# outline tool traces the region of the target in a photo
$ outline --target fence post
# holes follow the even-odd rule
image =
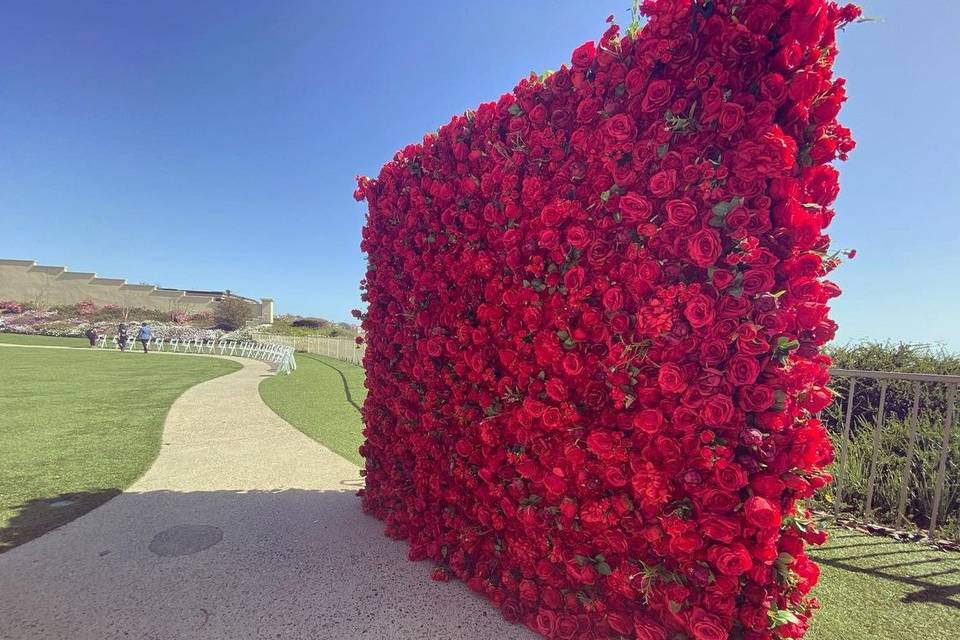
[[[873,449],[870,470],[867,487],[867,493],[864,514],[866,518],[870,518],[872,514],[873,499],[882,434],[886,393],[889,383],[885,378],[880,381],[881,392],[877,418],[874,429],[873,440]]]
[[[904,520],[907,495],[912,475],[912,462],[913,460],[918,428],[918,413],[921,387],[919,382],[915,382],[915,394],[910,416],[910,428],[908,444],[906,452],[906,459],[904,471],[898,498],[898,502],[896,518],[896,523],[900,524]]]
[[[935,536],[945,479],[946,467],[950,450],[950,442],[954,419],[954,407],[957,388],[956,384],[948,385],[946,413],[943,430],[943,438],[940,458],[931,513],[930,525],[928,536],[933,539]]]
[[[848,393],[844,423],[844,428],[841,446],[841,456],[837,479],[837,488],[835,500],[835,514],[839,515],[843,492],[844,476],[848,460],[848,447],[850,436],[852,415],[852,411],[856,381],[856,377],[851,377]]]

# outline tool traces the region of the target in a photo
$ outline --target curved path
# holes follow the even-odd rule
[[[147,473],[125,492],[87,515],[0,556],[0,637],[4,640],[126,640],[359,639],[533,638],[527,629],[504,622],[496,610],[458,583],[441,584],[429,580],[430,565],[406,560],[407,544],[384,538],[380,522],[362,513],[355,491],[361,483],[358,468],[294,429],[263,404],[256,387],[269,370],[265,363],[241,359],[243,370],[194,386],[175,402],[166,418],[161,453]]]

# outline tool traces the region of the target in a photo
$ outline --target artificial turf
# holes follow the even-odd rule
[[[810,552],[812,557],[821,567],[821,578],[814,592],[823,606],[814,616],[808,640],[952,640],[960,637],[960,553],[940,551],[921,544],[899,542],[891,538],[865,535],[857,532],[835,529],[826,545]]]
[[[20,544],[87,512],[127,487],[148,468],[159,452],[163,420],[175,399],[194,384],[240,369],[238,363],[218,358],[71,349],[43,349],[0,345],[0,552]]]

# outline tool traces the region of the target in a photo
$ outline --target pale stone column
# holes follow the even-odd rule
[[[274,316],[273,307],[273,298],[261,298],[261,302],[260,319],[262,324],[272,324]]]

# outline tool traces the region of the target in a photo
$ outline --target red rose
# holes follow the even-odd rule
[[[820,165],[806,170],[804,178],[808,198],[813,202],[822,206],[829,206],[836,198],[839,192],[838,173],[836,169],[829,165]]]
[[[508,599],[503,601],[500,607],[501,614],[508,622],[515,623],[520,621],[521,615],[521,608],[519,604],[516,600]]]
[[[583,267],[573,267],[564,274],[563,279],[564,287],[569,291],[576,291],[581,288],[584,283],[586,277],[586,273]]]
[[[759,375],[760,368],[755,357],[743,355],[736,355],[728,362],[726,374],[727,379],[733,384],[740,386],[754,383]]]
[[[623,308],[623,293],[621,289],[617,287],[612,287],[603,294],[602,302],[605,310],[613,312]]]
[[[608,432],[604,431],[592,431],[586,440],[587,448],[596,455],[601,456],[606,456],[613,450],[614,440]]]
[[[718,120],[718,131],[723,135],[729,136],[736,132],[743,124],[745,116],[743,106],[735,103],[728,102],[723,104]]]
[[[691,237],[688,242],[688,251],[691,261],[695,264],[701,267],[708,267],[714,264],[721,253],[721,247],[720,236],[716,231],[709,229],[703,229]]]
[[[769,622],[769,617],[767,607],[759,607],[751,606],[740,610],[740,619],[746,628],[755,632],[761,632],[767,629]]]
[[[723,513],[731,511],[739,502],[739,498],[730,492],[711,488],[709,488],[702,491],[699,497],[701,502],[706,510],[717,513]]]
[[[576,113],[576,119],[579,124],[589,124],[598,118],[601,107],[601,104],[596,99],[588,98],[579,103]]]
[[[655,80],[648,85],[647,90],[644,96],[642,105],[643,111],[652,111],[660,108],[667,104],[673,94],[673,88],[670,82],[666,80]]]
[[[617,114],[608,119],[604,124],[604,132],[611,138],[617,141],[622,142],[632,140],[636,133],[636,127],[633,120],[627,114]]]
[[[728,269],[717,268],[713,271],[712,280],[713,285],[719,290],[723,290],[730,286],[736,278],[736,274]]]
[[[754,476],[750,481],[751,489],[758,495],[775,501],[783,492],[786,486],[784,482],[772,474],[765,473]]]
[[[674,199],[668,201],[665,206],[667,214],[667,218],[670,223],[680,226],[686,225],[696,219],[698,213],[696,205],[690,199]]]
[[[705,365],[712,366],[720,363],[725,359],[729,349],[729,342],[719,339],[710,339],[703,342],[701,346],[700,355],[701,359]]]
[[[563,417],[559,409],[555,407],[550,407],[544,410],[541,416],[541,420],[545,428],[549,430],[555,430],[560,428],[563,423]]]
[[[580,226],[573,226],[566,231],[566,242],[576,249],[583,249],[590,242],[590,235],[587,230]]]
[[[661,411],[654,409],[646,409],[634,416],[632,423],[634,427],[648,433],[657,433],[660,429],[663,422],[663,415]]]
[[[582,69],[589,67],[592,63],[596,54],[595,42],[589,41],[576,48],[573,53],[572,58],[573,68]]]
[[[652,211],[652,205],[648,199],[634,193],[629,193],[620,197],[619,203],[621,214],[624,220],[635,222],[644,222],[650,219]]]
[[[722,574],[727,576],[736,577],[741,575],[753,567],[753,563],[750,554],[746,548],[741,544],[737,544],[729,546],[716,545],[710,548],[707,554],[708,559],[717,569]]]
[[[625,79],[626,91],[630,94],[637,94],[643,87],[647,78],[646,74],[638,68],[634,67],[627,74]]]
[[[742,284],[744,293],[748,295],[754,295],[761,292],[770,291],[774,284],[774,278],[772,270],[768,269],[751,269],[744,272]]]
[[[697,608],[692,611],[688,619],[688,627],[690,632],[695,640],[726,640],[729,636],[727,631],[716,616],[709,614],[702,609]]]
[[[671,393],[678,393],[684,390],[687,386],[682,372],[678,366],[672,363],[668,363],[661,366],[658,375],[658,382],[662,390]]]
[[[557,615],[552,611],[541,607],[537,612],[535,623],[535,628],[539,634],[549,637],[555,633],[557,624]]]
[[[689,300],[684,307],[684,316],[693,328],[700,328],[711,324],[715,318],[714,305],[713,301],[705,295],[699,294]]]
[[[677,175],[676,170],[670,169],[663,170],[655,174],[650,178],[649,185],[649,189],[652,195],[659,198],[665,197],[671,194],[676,187],[677,181]]]
[[[560,640],[573,640],[577,637],[578,631],[578,623],[576,617],[569,615],[561,615],[559,618],[556,629],[556,637]]]
[[[634,618],[634,630],[637,640],[666,640],[666,630],[660,625],[648,618],[638,616]]]
[[[546,249],[555,249],[559,247],[560,241],[560,237],[555,229],[547,229],[540,233],[539,242],[540,246]]]
[[[740,406],[746,411],[753,412],[761,412],[766,410],[774,404],[775,400],[775,394],[773,388],[767,385],[760,384],[743,387],[740,389],[738,397]]]
[[[733,415],[734,409],[731,399],[725,395],[714,395],[707,399],[704,405],[702,412],[704,423],[709,426],[723,426],[730,420]]]
[[[760,85],[760,94],[763,99],[768,100],[778,107],[786,97],[786,82],[783,77],[778,73],[774,72],[766,74],[761,80]]]
[[[747,522],[751,525],[759,529],[769,529],[779,527],[781,522],[781,514],[779,508],[765,498],[758,496],[751,496],[744,504],[744,512]]]
[[[747,484],[747,475],[743,468],[736,464],[732,463],[716,470],[716,480],[718,485],[725,490],[732,492],[737,491]]]
[[[612,466],[608,466],[604,472],[604,478],[607,484],[613,487],[625,487],[628,483],[628,479],[620,468]]]
[[[523,400],[522,405],[525,412],[532,417],[540,417],[543,413],[546,407],[543,403],[534,398],[528,397]]]
[[[548,396],[555,401],[563,401],[567,399],[568,395],[566,387],[563,382],[555,378],[553,378],[546,382],[546,391]]]
[[[740,535],[741,529],[737,519],[711,515],[707,515],[702,517],[699,523],[700,528],[706,536],[715,540],[726,543],[731,543],[736,537]]]
[[[562,478],[552,473],[546,473],[543,478],[542,481],[547,492],[553,495],[562,495],[566,490],[566,483]]]
[[[724,227],[735,230],[746,227],[751,220],[751,215],[749,210],[743,206],[736,206],[726,214],[723,220]]]
[[[612,611],[607,614],[607,620],[611,628],[619,634],[624,635],[629,634],[633,629],[633,624],[632,620],[628,615],[619,613],[615,611]]]

